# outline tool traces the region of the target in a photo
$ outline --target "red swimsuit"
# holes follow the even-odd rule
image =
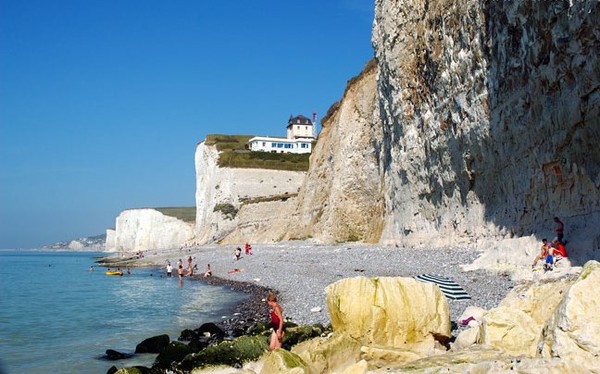
[[[278,330],[280,322],[279,316],[277,315],[273,309],[272,308],[269,312],[271,319],[271,327],[276,331]]]

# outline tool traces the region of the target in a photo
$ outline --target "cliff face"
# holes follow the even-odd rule
[[[193,224],[185,222],[173,217],[167,216],[154,209],[133,209],[123,211],[116,219],[116,226],[114,232],[109,235],[107,231],[106,251],[132,251],[154,249],[177,248],[185,244],[194,238],[194,233]]]
[[[281,209],[285,209],[290,204],[285,204],[288,199],[276,200],[274,204],[260,203],[243,205],[243,200],[262,198],[267,199],[276,196],[295,196],[306,172],[259,169],[229,168],[220,168],[217,164],[219,155],[215,146],[208,146],[202,141],[197,147],[195,156],[196,174],[196,243],[201,244],[217,241],[224,243],[250,241],[275,241],[281,239],[281,233],[276,234],[266,233],[270,228],[270,222],[281,214]],[[252,206],[265,206],[264,210],[255,211]],[[255,214],[244,213],[251,211]],[[274,209],[273,205],[279,206]]]
[[[309,171],[299,192],[297,206],[287,238],[303,238],[310,237],[327,242],[364,241],[369,242],[378,242],[383,224],[383,200],[379,172],[377,150],[382,131],[376,103],[377,91],[376,81],[377,69],[375,62],[371,60],[359,76],[350,81],[340,103],[334,105],[322,122],[323,128],[310,160]]]
[[[600,77],[599,5],[597,1],[567,2],[528,1],[516,2],[377,0],[373,33],[373,42],[379,67],[378,94],[383,130],[380,164],[386,200],[386,223],[381,242],[413,245],[469,242],[478,237],[508,237],[535,233],[544,236],[552,235],[552,216],[560,216],[567,224],[567,238],[600,246],[597,226],[600,216]]]

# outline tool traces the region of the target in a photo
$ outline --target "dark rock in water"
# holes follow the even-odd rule
[[[116,350],[115,350],[110,349],[106,350],[105,355],[101,358],[108,360],[118,360],[131,358],[134,355],[129,353],[124,353],[116,351]]]
[[[268,339],[263,336],[243,336],[231,341],[223,341],[217,344],[209,346],[200,352],[193,355],[186,356],[178,365],[178,369],[185,371],[190,371],[195,368],[202,367],[209,365],[228,365],[234,367],[239,367],[247,362],[257,360],[268,348]]]
[[[172,363],[181,361],[189,354],[194,352],[189,346],[183,343],[177,341],[173,341],[165,348],[163,352],[158,355],[153,366],[166,369],[170,368]]]
[[[146,339],[137,345],[136,348],[135,353],[161,353],[169,345],[170,339],[168,335],[164,334],[162,335],[156,336]]]
[[[113,374],[117,372],[118,370],[119,369],[115,366],[113,366],[108,369],[107,374]]]
[[[216,338],[221,339],[225,336],[225,332],[219,327],[216,324],[212,323],[204,323],[198,328],[193,331],[199,336],[218,337]]]
[[[180,341],[192,341],[198,339],[198,335],[194,330],[188,329],[186,329],[182,331],[178,339]]]

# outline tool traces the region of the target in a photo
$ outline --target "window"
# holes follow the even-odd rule
[[[266,142],[262,142],[262,146],[265,147],[266,147]]]
[[[283,148],[283,143],[277,143],[277,148]]]
[[[291,149],[292,148],[292,144],[285,144],[285,148],[287,149]]]
[[[274,148],[276,147],[276,143],[272,142],[274,143],[271,143],[271,147]]]
[[[298,130],[300,130],[300,126],[298,124],[297,129]]]

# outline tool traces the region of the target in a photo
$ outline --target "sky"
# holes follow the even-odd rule
[[[209,134],[284,135],[289,115],[324,116],[328,108],[342,97],[347,81],[358,74],[373,55],[371,36],[374,7],[373,0],[234,1],[150,0],[0,0],[0,249],[35,248],[56,242],[104,234],[107,228],[113,228],[120,212],[129,208],[195,206],[195,148]]]

